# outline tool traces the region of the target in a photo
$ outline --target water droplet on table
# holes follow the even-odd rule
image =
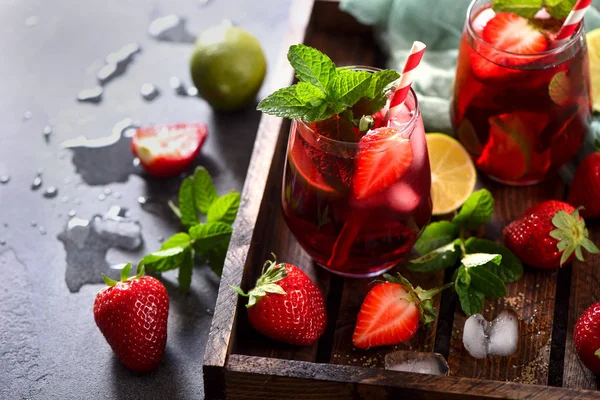
[[[189,86],[187,89],[187,96],[192,97],[197,97],[198,95],[198,89],[194,86]]]
[[[169,80],[169,85],[177,95],[186,96],[187,96],[187,92],[185,87],[183,83],[178,77],[172,76]]]
[[[397,351],[395,352],[386,354],[385,359],[385,369],[392,370],[434,375],[449,375],[449,366],[446,360],[441,354],[409,351]]]
[[[2,239],[0,239],[0,245],[4,246],[6,244],[6,240]]]
[[[42,185],[43,184],[42,177],[40,173],[38,173],[34,178],[31,184],[31,190],[35,190],[39,189]]]
[[[58,235],[58,239],[62,241],[65,248],[67,261],[66,280],[68,289],[72,292],[77,292],[84,284],[103,283],[101,272],[112,278],[118,279],[118,271],[112,269],[106,260],[107,251],[111,248],[116,248],[128,251],[134,251],[139,249],[143,242],[141,231],[141,226],[138,221],[125,217],[126,209],[116,206],[103,215],[95,215],[89,220],[76,217],[70,218],[63,231]]]
[[[102,99],[104,89],[100,85],[92,88],[83,90],[78,93],[77,97],[77,101],[82,102],[99,103]]]
[[[195,36],[189,33],[186,28],[186,23],[185,19],[173,14],[162,17],[158,18],[152,21],[148,29],[149,35],[153,38],[160,41],[164,41],[184,43],[195,43]]]
[[[68,196],[64,196],[59,200],[63,203],[67,203],[69,201],[69,197]]]
[[[41,235],[46,235],[47,231],[45,227],[41,226],[40,225],[38,229]]]
[[[25,120],[29,120],[31,119],[33,115],[31,111],[27,110],[26,110],[23,115],[23,119]]]
[[[91,139],[81,136],[64,142],[62,146],[72,151],[73,155],[72,161],[84,182],[90,185],[104,185],[115,182],[125,182],[131,174],[138,172],[132,163],[133,157],[130,147],[130,140],[127,136],[127,131],[136,126],[131,119],[127,118],[116,123],[112,129],[111,135],[95,139]]]
[[[148,83],[144,83],[141,87],[140,92],[141,96],[147,101],[151,101],[158,97],[160,93],[156,86],[152,84]]]
[[[165,239],[164,236],[159,236],[158,238],[157,236],[157,241],[160,243],[164,242]]]
[[[120,192],[113,192],[113,197],[117,198],[115,199],[120,199],[122,196]]]
[[[31,221],[30,225],[31,227],[35,227],[37,226],[37,222],[35,221]]]
[[[39,17],[34,15],[30,16],[25,19],[25,26],[29,28],[32,27],[36,26],[39,22]]]
[[[143,205],[147,203],[147,201],[146,197],[141,196],[137,198],[138,203],[141,205]]]
[[[53,198],[57,196],[58,194],[58,189],[54,186],[50,186],[44,191],[43,196],[46,198]]]
[[[108,196],[109,195],[113,192],[112,191],[110,188],[105,188],[103,191],[104,194]]]
[[[104,86],[109,82],[125,73],[126,69],[133,60],[133,56],[141,51],[141,46],[136,43],[129,43],[117,51],[111,53],[105,57],[106,64],[98,71],[96,78],[100,85]]]
[[[104,201],[106,199],[106,195],[102,193],[98,195],[98,200],[100,201]]]
[[[7,184],[10,180],[11,179],[10,176],[6,175],[1,175],[0,178],[0,183],[3,184]]]
[[[44,139],[47,141],[45,142],[49,142],[50,138],[50,136],[52,133],[52,128],[50,125],[46,125],[43,129],[42,134],[43,132]]]
[[[77,214],[76,210],[71,210],[68,212],[68,216],[71,217],[77,216],[75,215]]]

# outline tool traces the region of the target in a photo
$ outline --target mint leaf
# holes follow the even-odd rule
[[[519,280],[523,274],[523,266],[521,262],[509,249],[490,240],[471,237],[465,242],[465,246],[467,253],[493,253],[500,254],[502,258],[499,265],[489,265],[488,268],[504,282],[513,282]]]
[[[194,247],[200,254],[204,254],[210,251],[214,247],[224,243],[228,244],[233,230],[231,226],[223,222],[207,222],[209,223],[197,225],[191,228],[189,233],[194,241]]]
[[[180,187],[178,199],[179,203],[179,209],[181,216],[181,220],[183,224],[187,226],[191,226],[199,223],[199,219],[196,210],[195,202],[194,197],[194,182],[192,177],[185,178]]]
[[[560,20],[566,18],[570,12],[573,8],[577,0],[544,0],[545,7],[548,12],[552,17]]]
[[[461,208],[458,214],[454,216],[452,222],[468,230],[476,229],[484,225],[490,221],[494,211],[494,200],[490,192],[486,189],[482,189],[473,193],[472,193]]]
[[[334,103],[333,107],[334,113],[339,113],[359,102],[360,98],[364,97],[368,90],[372,73],[367,71],[357,71],[338,69],[338,72],[331,82],[328,88],[328,94]]]
[[[207,222],[223,222],[229,224],[233,224],[234,221],[237,214],[240,203],[240,195],[236,190],[219,198],[213,202],[207,214]]]
[[[497,298],[507,296],[507,288],[503,281],[494,274],[487,266],[483,265],[483,266],[472,267],[468,271],[471,278],[471,282],[470,284],[472,288],[483,293]]]
[[[499,12],[509,12],[517,14],[525,18],[532,19],[538,11],[542,8],[542,0],[493,0],[493,10],[498,13]]]
[[[305,82],[301,82],[296,85],[281,89],[273,93],[259,103],[257,109],[265,113],[285,118],[294,119],[301,119],[308,123],[329,118],[334,114],[333,110],[328,109],[325,94],[317,87]]]
[[[441,221],[437,222],[434,222],[426,226],[426,227],[413,247],[421,254],[425,254],[435,249],[445,245],[455,240],[458,236],[458,229],[456,225],[448,221]]]
[[[142,259],[142,263],[148,268],[158,272],[162,272],[177,268],[181,263],[186,252],[190,249],[191,241],[189,236],[184,233],[178,233],[165,242],[161,247],[161,250],[148,254]]]
[[[497,254],[477,253],[472,254],[468,254],[460,261],[465,267],[469,268],[481,266],[491,263],[499,265],[501,260],[501,255]]]
[[[194,173],[193,179],[194,185],[194,198],[197,209],[201,212],[206,215],[212,203],[217,199],[218,195],[212,180],[207,170],[203,167],[197,167]]]
[[[220,277],[222,273],[223,268],[227,252],[228,243],[222,242],[218,243],[218,244],[205,254],[202,255],[208,265],[215,274]]]
[[[410,259],[408,268],[412,271],[423,272],[432,272],[448,268],[456,264],[459,257],[459,252],[456,247],[456,245],[452,242],[432,251],[421,257],[413,260]]]
[[[485,298],[485,294],[471,287],[471,277],[465,267],[461,266],[457,271],[455,282],[455,289],[458,295],[462,310],[468,316],[478,313],[482,311]]]
[[[191,280],[193,271],[194,257],[194,250],[190,248],[185,251],[179,267],[178,278],[179,290],[187,294],[191,285]]]
[[[289,61],[296,73],[297,78],[302,82],[306,82],[316,87],[323,93],[325,93],[330,81],[334,78],[337,73],[335,65],[328,56],[322,53],[316,49],[302,44],[290,46],[287,57]]]
[[[371,78],[369,86],[367,90],[363,96],[369,99],[372,99],[384,94],[384,90],[393,82],[400,78],[400,74],[394,70],[384,70],[371,73]]]

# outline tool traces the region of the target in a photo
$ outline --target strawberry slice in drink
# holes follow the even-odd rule
[[[549,43],[544,34],[526,19],[516,14],[502,11],[489,20],[479,35],[486,44],[475,43],[476,49],[471,49],[470,56],[471,64],[474,74],[482,80],[513,80],[528,77],[511,67],[518,67],[533,61],[532,57],[527,56],[543,52],[548,49]],[[509,56],[497,50],[523,55],[526,57]]]

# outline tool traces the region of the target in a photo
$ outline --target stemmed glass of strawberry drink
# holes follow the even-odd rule
[[[467,149],[479,169],[493,179],[507,184],[522,185],[537,183],[554,174],[576,154],[590,128],[591,116],[591,103],[588,59],[583,24],[579,22],[573,35],[563,40],[558,37],[564,17],[560,18],[559,10],[551,9],[533,10],[529,16],[516,9],[511,12],[495,6],[493,0],[474,0],[470,5],[459,51],[452,110],[453,127],[459,139]]]
[[[283,213],[289,227],[301,245],[318,264],[336,274],[352,277],[367,277],[381,274],[404,259],[431,216],[432,206],[430,193],[431,177],[423,124],[416,95],[411,89],[401,109],[391,117],[386,115],[393,92],[392,88],[387,94],[387,103],[376,113],[365,116],[360,111],[360,103],[352,108],[354,116],[370,123],[367,130],[350,122],[346,115],[334,115],[326,120],[309,123],[297,118],[291,125],[283,180],[282,201]],[[367,67],[350,68],[375,73],[378,69]]]

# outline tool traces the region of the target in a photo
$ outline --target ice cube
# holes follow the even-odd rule
[[[487,357],[488,355],[505,356],[509,356],[515,353],[518,346],[519,326],[518,317],[514,311],[510,311],[504,310],[493,321],[489,322],[480,314],[472,315],[466,322],[463,331],[463,345],[472,357],[480,359]]]
[[[441,354],[435,353],[404,351],[396,351],[385,356],[385,369],[391,370],[417,373],[435,375],[449,375],[449,367],[447,362]]]
[[[476,33],[481,33],[489,21],[494,18],[495,14],[494,9],[488,8],[478,14],[472,22],[471,25]]]
[[[388,200],[391,206],[398,212],[407,213],[412,211],[418,206],[420,201],[420,197],[410,185],[404,182],[400,182],[395,184],[389,189],[388,194]]]
[[[518,345],[519,331],[519,324],[518,317],[515,312],[505,310],[498,315],[491,325],[492,325],[489,336],[488,354],[503,356],[508,356],[515,353]]]
[[[472,357],[480,359],[487,357],[489,338],[487,333],[490,323],[480,314],[475,314],[468,318],[463,329],[463,345]]]

